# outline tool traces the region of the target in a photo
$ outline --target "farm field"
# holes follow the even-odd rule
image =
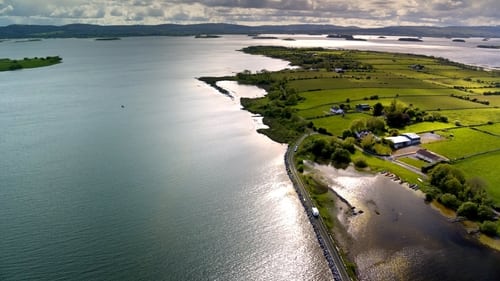
[[[500,151],[494,153],[490,153],[474,157],[469,158],[465,160],[457,162],[455,166],[464,171],[465,175],[470,178],[474,177],[478,177],[482,179],[486,182],[486,190],[495,201],[496,205],[500,205],[500,178],[498,175],[498,165],[492,165],[492,163],[500,163]]]
[[[446,139],[441,141],[425,144],[421,146],[442,155],[452,160],[464,157],[468,157],[475,154],[488,152],[496,149],[500,149],[500,137],[490,135],[471,128],[460,128],[444,131],[435,132],[445,137]]]
[[[396,133],[409,132],[420,133],[433,131],[444,136],[443,140],[424,144],[420,146],[455,161],[457,166],[466,169],[473,163],[482,168],[467,170],[467,176],[482,176],[488,184],[488,192],[500,203],[500,188],[495,189],[499,184],[493,172],[475,172],[479,169],[485,170],[500,161],[498,154],[488,157],[480,154],[500,150],[500,96],[483,94],[487,92],[500,92],[500,71],[487,71],[437,58],[414,55],[363,51],[312,49],[299,50],[295,49],[262,47],[261,51],[252,50],[248,53],[257,53],[288,60],[301,67],[272,73],[269,75],[276,81],[282,81],[279,90],[274,93],[275,97],[282,97],[274,105],[287,103],[297,118],[307,123],[310,128],[323,129],[335,136],[341,136],[344,131],[350,129],[354,121],[367,124],[373,118],[375,105],[381,106],[385,129],[378,133],[379,139]],[[365,156],[369,165],[376,170],[389,169],[406,178],[417,177],[402,167],[394,167],[381,159]],[[403,124],[389,126],[387,110],[398,111],[408,115],[410,121]],[[421,162],[412,158],[403,158],[403,162],[418,167],[422,166]],[[333,115],[329,112],[332,107],[336,109],[343,108],[344,114]],[[363,112],[357,111],[357,105],[369,105]],[[262,101],[255,101],[255,105],[263,106]],[[353,157],[360,156],[357,151]],[[264,109],[270,112],[270,106]]]
[[[478,126],[477,129],[488,132],[495,135],[500,136],[500,123],[496,123],[494,124],[489,124],[481,126]]]
[[[466,126],[473,125],[485,124],[489,122],[500,122],[500,108],[492,108],[492,106],[480,109],[457,109],[437,111],[436,112],[441,114],[447,116],[450,123],[454,123],[457,121],[462,125]]]

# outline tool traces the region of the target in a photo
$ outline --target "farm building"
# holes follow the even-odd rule
[[[409,140],[410,138],[411,144],[409,145],[415,145],[420,144],[421,140],[420,136],[418,134],[414,133],[404,133],[400,135],[407,137]]]
[[[390,142],[395,149],[397,149],[411,145],[411,140],[405,136],[396,136],[392,137],[388,137],[384,138],[386,140]]]
[[[431,163],[439,162],[440,161],[445,160],[445,159],[425,149],[419,149],[416,153],[416,157],[424,161]]]
[[[356,110],[361,111],[369,111],[371,109],[370,105],[366,104],[357,104],[356,106]]]
[[[340,115],[344,114],[344,110],[340,108],[336,107],[332,107],[331,109],[330,107],[330,113],[334,114],[334,115],[338,114]]]

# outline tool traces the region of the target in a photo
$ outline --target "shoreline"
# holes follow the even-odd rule
[[[287,149],[284,155],[284,162],[287,174],[302,205],[312,227],[326,260],[335,280],[352,280],[352,279],[347,272],[346,267],[346,263],[338,251],[342,250],[330,235],[330,230],[325,225],[321,217],[314,217],[311,212],[311,207],[314,206],[308,192],[301,181],[294,164],[293,163],[293,154],[296,152],[292,149],[293,145],[288,145]],[[295,143],[298,145],[309,135],[305,134]]]

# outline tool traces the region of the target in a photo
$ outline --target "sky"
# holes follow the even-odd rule
[[[303,0],[0,0],[0,25],[19,24],[47,24],[60,25],[72,23],[86,23],[106,25],[125,24],[155,24],[174,23],[181,24],[204,23],[228,23],[248,25],[317,24],[331,24],[345,26],[374,27],[405,25],[446,26],[458,25],[465,26],[483,25],[487,26],[500,25],[500,0]]]

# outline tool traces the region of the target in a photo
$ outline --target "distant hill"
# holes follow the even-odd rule
[[[61,26],[39,25],[12,25],[0,27],[0,39],[13,38],[64,38],[75,37],[79,38],[98,37],[156,36],[191,36],[201,34],[260,34],[264,33],[283,34],[311,34],[378,35],[445,37],[473,37],[500,38],[500,26],[485,26],[467,27],[461,26],[439,27],[399,26],[376,28],[342,27],[343,26],[306,24],[298,25],[279,25],[249,26],[229,24],[200,24],[184,25],[172,24],[150,25],[109,25],[70,24]]]

